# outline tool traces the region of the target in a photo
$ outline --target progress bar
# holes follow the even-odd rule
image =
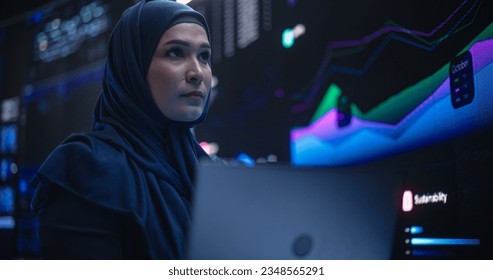
[[[411,245],[422,246],[445,246],[449,245],[460,246],[470,246],[479,245],[480,243],[480,239],[468,239],[446,238],[411,238]]]

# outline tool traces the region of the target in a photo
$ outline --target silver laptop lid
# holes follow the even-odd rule
[[[304,168],[288,166],[218,166],[204,165],[199,168],[191,232],[189,236],[188,259],[387,259],[391,257],[394,229],[399,202],[399,189],[402,177],[396,172],[385,171],[381,168],[361,167],[327,168]]]

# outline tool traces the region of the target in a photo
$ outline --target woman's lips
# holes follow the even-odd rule
[[[189,92],[181,95],[181,96],[189,98],[199,99],[203,99],[204,98],[204,94],[202,92],[198,91],[191,91],[193,92]]]

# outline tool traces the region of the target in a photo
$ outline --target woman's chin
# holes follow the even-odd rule
[[[203,110],[196,109],[198,110],[188,110],[185,112],[183,112],[172,117],[167,117],[170,119],[174,121],[185,122],[191,122],[195,121],[201,117]]]

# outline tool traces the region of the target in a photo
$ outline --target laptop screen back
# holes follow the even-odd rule
[[[326,168],[300,168],[289,166],[201,166],[199,170],[192,228],[189,243],[189,259],[387,259],[391,257],[394,229],[399,200],[398,195],[400,179],[397,173],[388,172],[384,173],[368,167]]]

